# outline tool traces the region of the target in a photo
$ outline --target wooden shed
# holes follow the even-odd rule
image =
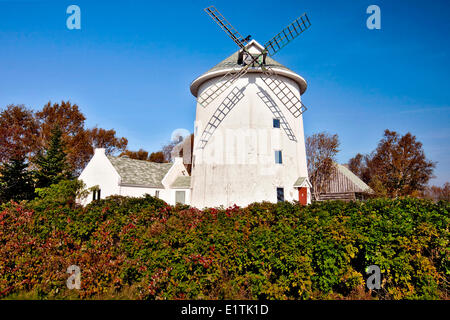
[[[318,201],[331,200],[342,200],[346,201],[359,200],[364,200],[370,197],[374,193],[372,189],[357,176],[346,167],[348,166],[344,165],[336,164],[336,169],[332,175],[331,179],[324,188],[325,192],[320,194]]]

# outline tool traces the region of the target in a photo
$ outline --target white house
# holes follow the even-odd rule
[[[131,159],[127,157],[120,157],[106,156],[105,149],[97,148],[92,158],[82,172],[79,177],[86,185],[87,188],[98,186],[97,190],[93,191],[87,198],[83,200],[82,204],[85,205],[93,200],[110,196],[115,195],[138,197],[148,194],[160,198],[170,204],[181,203],[190,204],[190,177],[183,163],[182,158],[175,158],[174,163],[156,163],[140,160]]]
[[[222,205],[226,207],[235,204],[244,206],[253,202],[268,201],[272,202],[297,200],[304,204],[310,203],[310,184],[308,179],[303,122],[303,116],[289,110],[286,101],[282,101],[273,89],[268,86],[262,67],[250,67],[247,73],[235,81],[223,92],[206,105],[202,96],[222,81],[229,81],[223,76],[232,70],[236,73],[242,68],[242,51],[238,51],[193,81],[190,87],[191,92],[197,99],[192,165],[191,198],[191,205],[199,208]],[[299,101],[307,86],[306,81],[299,75],[267,56],[265,66],[271,68],[275,73],[274,77],[281,86],[288,87]],[[245,48],[255,56],[261,54],[264,48],[253,39]]]

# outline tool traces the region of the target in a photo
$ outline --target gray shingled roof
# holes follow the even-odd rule
[[[345,166],[337,163],[337,167],[340,172],[344,175],[353,183],[363,192],[368,192],[370,193],[374,191],[357,176]]]
[[[172,163],[157,163],[141,160],[132,159],[125,157],[116,157],[108,156],[108,158],[120,176],[122,184],[137,185],[159,188],[163,188],[162,180],[172,166]]]
[[[172,183],[171,188],[190,188],[191,182],[191,177],[189,176],[180,176],[178,177],[177,177],[173,184]]]
[[[216,71],[234,68],[238,69],[243,67],[237,63],[238,60],[239,50],[206,72],[203,74],[205,74]],[[293,71],[281,64],[276,61],[268,56],[266,58],[266,66],[280,68],[278,69],[282,69],[293,72]]]
[[[294,184],[294,187],[301,186],[306,179],[306,177],[299,177]]]

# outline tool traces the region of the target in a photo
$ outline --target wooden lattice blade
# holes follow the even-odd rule
[[[228,22],[225,18],[214,6],[211,6],[203,10],[220,26],[222,30],[226,32],[229,37],[241,48],[242,48],[246,45],[250,38],[251,37],[245,37],[247,38],[242,37],[240,33]]]
[[[279,119],[280,123],[280,125],[283,129],[290,140],[293,141],[297,142],[297,140],[294,133],[286,119],[284,115],[273,99],[266,93],[261,90],[257,93],[257,94],[263,102],[269,109],[272,113],[274,115],[275,119]]]
[[[298,18],[269,41],[264,46],[270,56],[274,55],[285,46],[289,43],[311,26],[309,19],[306,13]]]
[[[301,101],[284,82],[280,80],[275,78],[276,73],[269,67],[264,67],[263,72],[264,76],[261,77],[264,82],[267,86],[275,95],[282,103],[296,118],[306,111],[306,108]]]
[[[240,78],[248,72],[248,66],[240,69],[235,69],[231,70],[212,86],[207,89],[203,92],[202,92],[198,98],[198,103],[205,108],[213,101],[231,86],[234,82]]]
[[[218,107],[208,122],[202,134],[198,148],[202,149],[204,148],[215,131],[224,119],[237,103],[242,99],[244,95],[243,93],[243,89],[239,89],[235,86],[232,90],[222,102]]]

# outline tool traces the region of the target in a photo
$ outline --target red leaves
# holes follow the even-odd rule
[[[446,274],[441,263],[445,257],[448,205],[408,199],[394,201],[376,200],[358,204],[323,203],[303,208],[298,215],[298,205],[254,204],[244,209],[234,206],[227,209],[185,209],[163,206],[161,210],[145,206],[150,198],[137,205],[135,198],[130,206],[124,199],[119,206],[113,206],[113,200],[104,200],[104,207],[92,206],[86,209],[56,209],[34,212],[25,205],[14,203],[6,205],[0,216],[0,296],[29,292],[41,292],[43,297],[63,299],[67,297],[109,299],[124,297],[129,298],[161,299],[234,298],[256,299],[262,295],[272,298],[307,298],[316,293],[323,294],[343,284],[350,289],[357,285],[356,271],[367,261],[356,261],[354,248],[373,256],[367,262],[379,257],[372,247],[383,251],[386,258],[395,253],[392,246],[409,260],[391,266],[390,274],[402,276],[404,270],[408,270],[408,288],[413,286],[418,294],[427,290],[435,296],[439,291],[430,285],[440,285]],[[67,269],[72,264],[81,268],[81,290],[72,292],[66,289]],[[399,295],[406,296],[401,286],[396,289],[396,283],[388,282],[386,289],[397,290]],[[402,237],[390,239],[384,231],[388,226],[392,232],[401,232]],[[329,261],[336,261],[340,264],[334,269],[328,268]],[[106,217],[103,212],[107,204],[111,208]],[[434,281],[428,286],[423,279]],[[398,265],[402,273],[394,270]]]
[[[211,257],[206,257],[199,254],[192,254],[191,256],[190,254],[186,260],[187,262],[191,262],[195,265],[196,264],[202,265],[205,269],[209,268],[213,261],[213,258]]]
[[[209,211],[211,215],[215,218],[217,215],[219,211],[215,208],[211,208]]]
[[[185,226],[186,224],[190,230],[194,229],[205,220],[205,213],[202,211],[195,208],[191,208],[189,209],[180,211],[178,215],[182,222],[185,222]]]
[[[150,295],[154,296],[157,294],[158,286],[161,283],[167,280],[168,277],[170,272],[174,268],[169,267],[164,270],[160,268],[151,276],[148,287],[148,291]]]
[[[9,211],[5,210],[1,212],[0,213],[0,225],[4,225],[6,222],[6,220],[8,216],[8,212]]]
[[[226,209],[225,214],[229,217],[231,217],[240,211],[240,207],[235,204],[233,206]]]
[[[136,228],[136,227],[133,223],[129,223],[122,228],[122,233],[127,234],[128,232],[129,231]]]
[[[0,162],[6,161],[10,159],[26,157],[27,155],[35,153],[38,149],[38,139],[35,138],[39,136],[39,124],[33,111],[28,109],[23,106],[18,106],[10,105],[0,113]]]

